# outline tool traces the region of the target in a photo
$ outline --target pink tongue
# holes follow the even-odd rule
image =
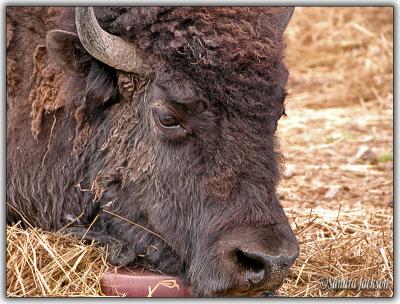
[[[101,288],[103,293],[108,296],[137,297],[191,297],[190,286],[181,278],[168,275],[164,275],[150,271],[141,266],[136,267],[122,267],[124,268],[111,267],[104,273],[101,279]]]

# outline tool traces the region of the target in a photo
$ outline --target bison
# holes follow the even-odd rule
[[[293,8],[283,7],[55,7],[7,7],[7,224],[22,220],[46,230],[58,230],[109,245],[111,263],[117,265],[139,264],[155,270],[184,276],[190,281],[193,295],[208,296],[258,295],[279,288],[298,254],[299,246],[276,194],[281,168],[281,160],[275,135],[279,118],[283,115],[288,72],[283,62],[285,46],[283,33],[293,13]]]

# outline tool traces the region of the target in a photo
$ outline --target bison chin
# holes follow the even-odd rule
[[[214,237],[214,242],[210,243],[210,238],[204,239],[202,244],[197,249],[197,253],[192,262],[189,272],[192,284],[192,291],[195,295],[208,297],[219,296],[259,296],[266,292],[275,290],[281,286],[288,271],[298,255],[299,250],[298,243],[288,223],[281,223],[260,228],[243,227],[237,228]]]

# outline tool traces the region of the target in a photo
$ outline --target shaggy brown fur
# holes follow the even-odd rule
[[[147,66],[147,73],[140,76],[115,70],[96,60],[87,53],[76,36],[61,34],[44,49],[46,32],[54,28],[75,32],[74,8],[7,8],[7,19],[13,26],[7,56],[8,62],[17,61],[13,75],[19,75],[19,81],[8,81],[7,149],[7,202],[14,207],[7,210],[7,222],[19,220],[18,210],[34,225],[47,229],[59,229],[76,219],[74,225],[63,230],[110,245],[110,262],[121,265],[137,263],[162,271],[184,274],[191,280],[194,294],[209,296],[258,294],[278,288],[298,251],[297,243],[275,194],[279,176],[279,155],[275,150],[275,133],[277,122],[284,110],[285,87],[288,74],[282,61],[284,46],[282,33],[290,17],[285,8],[193,7],[100,7],[94,9],[100,25],[106,30],[136,44]],[[159,126],[161,113],[173,114],[179,121],[178,128],[164,128]],[[31,82],[26,75],[34,75]]]
[[[46,47],[43,45],[38,45],[34,52],[33,57],[34,68],[31,81],[36,79],[36,84],[29,97],[29,101],[32,105],[32,110],[31,114],[32,120],[32,133],[36,139],[41,130],[43,111],[52,112],[63,106],[65,102],[65,98],[63,92],[60,92],[63,88],[62,84],[65,83],[60,69],[52,64],[46,65],[48,61]]]

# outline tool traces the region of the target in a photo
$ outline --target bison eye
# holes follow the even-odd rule
[[[181,126],[180,123],[176,117],[169,113],[159,113],[157,118],[160,125],[165,128],[178,128]]]
[[[179,110],[171,107],[163,106],[157,106],[152,109],[153,119],[156,127],[162,132],[166,139],[173,140],[180,140],[192,134],[192,131],[190,126],[185,119],[181,114]]]

